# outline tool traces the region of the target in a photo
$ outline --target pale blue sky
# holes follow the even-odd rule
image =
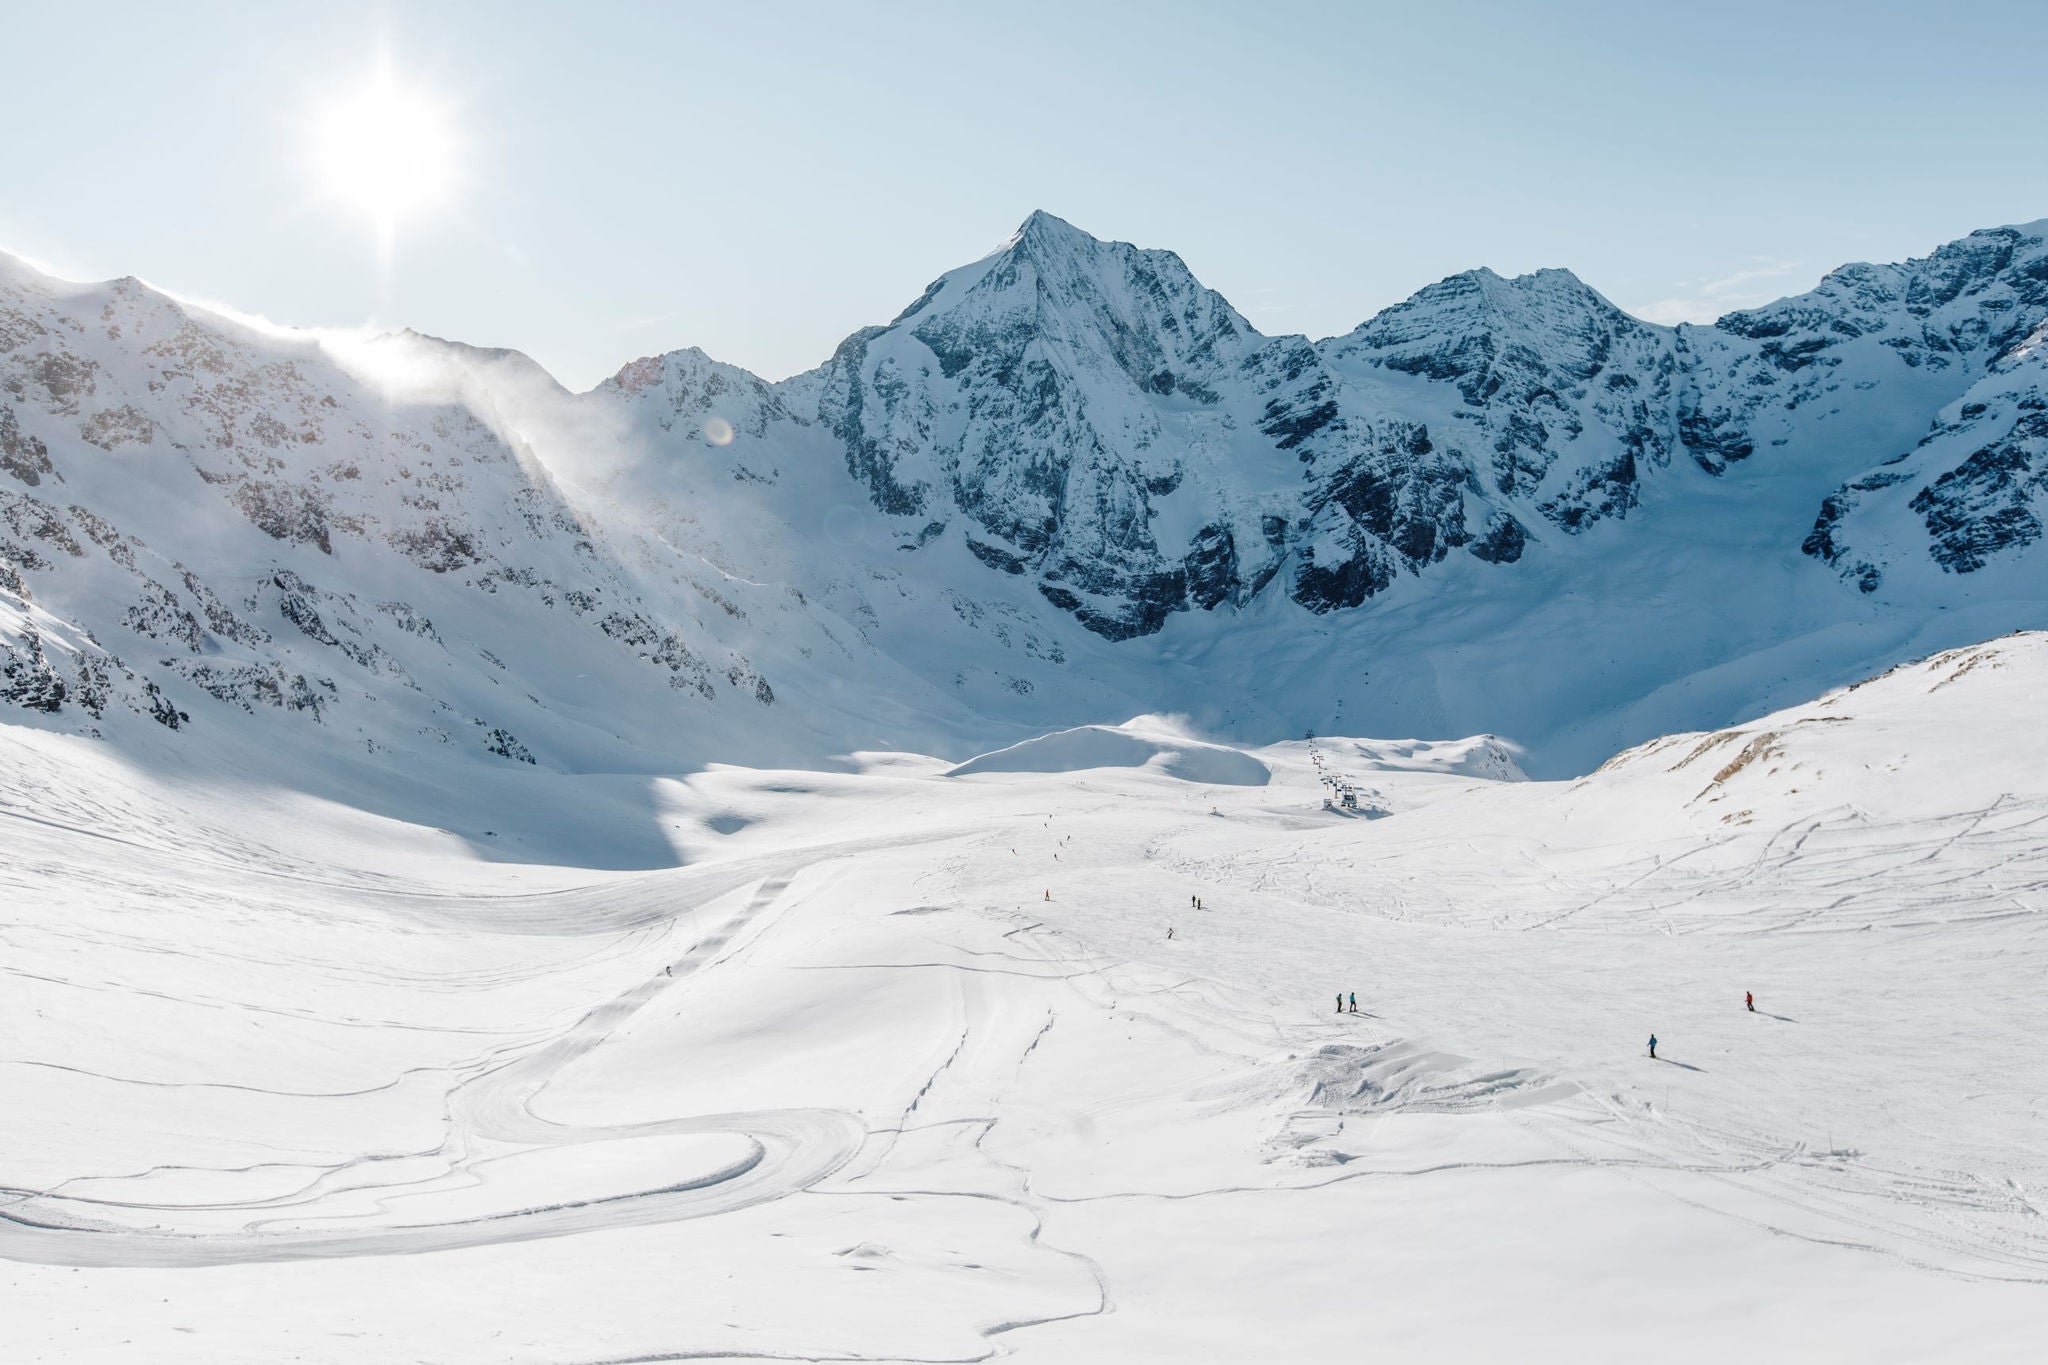
[[[574,387],[586,387],[637,355],[691,345],[774,378],[820,363],[848,331],[890,318],[936,274],[986,252],[1040,206],[1100,236],[1171,248],[1266,332],[1336,333],[1437,278],[1479,264],[1507,273],[1560,264],[1646,317],[1703,316],[1802,289],[1844,259],[1900,259],[1978,227],[2048,216],[2041,91],[2025,54],[2048,51],[2048,3],[1355,4],[780,4],[32,5],[7,0],[9,136],[0,142],[0,245],[81,279],[127,274],[294,324],[391,324],[529,352]],[[367,75],[381,40],[401,75],[445,94],[464,144],[462,182],[448,211],[406,227],[385,270],[366,227],[321,203],[306,165],[309,109]]]

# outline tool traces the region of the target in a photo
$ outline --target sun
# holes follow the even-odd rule
[[[425,89],[402,84],[388,64],[382,64],[362,86],[326,103],[317,112],[313,128],[313,168],[324,198],[367,221],[385,252],[390,251],[400,227],[444,206],[453,194],[458,146],[446,105]]]

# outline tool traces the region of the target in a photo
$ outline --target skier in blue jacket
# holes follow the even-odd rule
[[[1650,1036],[1648,1045],[1650,1058],[1655,1060],[1658,1041],[1654,1033]]]

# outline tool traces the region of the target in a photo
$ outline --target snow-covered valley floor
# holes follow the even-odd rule
[[[682,865],[630,873],[480,859],[447,833],[243,785],[182,783],[80,738],[0,728],[0,1300],[9,1360],[579,1362],[676,1359],[1170,1361],[1747,1359],[1875,1361],[2035,1359],[2048,1290],[2048,1064],[2036,1044],[2047,1034],[2048,778],[2033,725],[2048,687],[2048,642],[2031,635],[1941,657],[1735,730],[1656,741],[1573,783],[1523,783],[1493,744],[1323,740],[1245,752],[1180,741],[1159,724],[1067,734],[965,765],[875,753],[836,773],[717,768],[652,786]],[[1324,809],[1316,760],[1363,788],[1377,818]]]

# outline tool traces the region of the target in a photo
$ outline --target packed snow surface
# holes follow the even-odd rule
[[[1055,734],[960,767],[908,753],[854,753],[832,772],[722,766],[636,785],[482,765],[468,796],[492,827],[458,831],[276,783],[265,766],[12,726],[0,730],[0,1077],[0,1281],[10,1360],[579,1362],[638,1360],[1096,1361],[1511,1360],[2035,1360],[2048,1290],[2044,1135],[2048,770],[2039,736],[2048,640],[2031,634],[1945,654],[1734,728],[1657,739],[1572,782],[1524,781],[1502,744],[1324,738],[1230,751],[1154,723]],[[1383,819],[1326,807],[1323,777],[1371,790]],[[545,833],[564,819],[587,829],[592,861],[561,859]]]

